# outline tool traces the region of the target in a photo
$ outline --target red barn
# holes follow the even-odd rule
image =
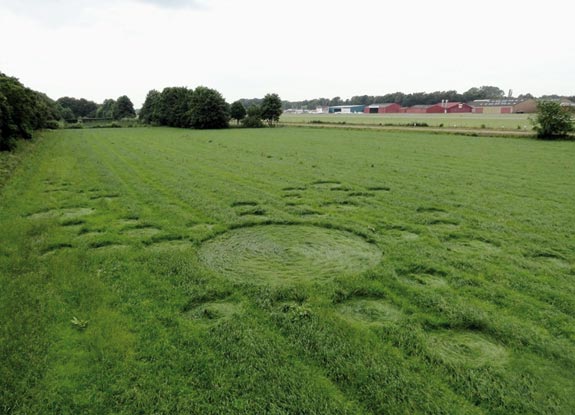
[[[406,108],[405,112],[408,113],[427,113],[429,108],[432,106],[426,105],[416,105]]]
[[[467,104],[459,102],[448,102],[446,103],[442,103],[436,104],[428,108],[427,113],[472,113],[472,107]]]
[[[380,113],[378,114],[387,113],[397,113],[401,112],[401,105],[394,103],[387,103],[383,104],[374,104],[364,107],[364,113],[369,114],[373,114]]]

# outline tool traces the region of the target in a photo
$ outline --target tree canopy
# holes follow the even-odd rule
[[[119,120],[125,118],[132,118],[136,116],[136,115],[132,101],[125,95],[118,98],[115,102],[113,109],[113,119]]]
[[[567,137],[575,129],[570,111],[566,108],[562,107],[559,102],[549,101],[539,101],[536,118],[532,121],[538,138],[545,139],[555,139]]]
[[[228,127],[230,115],[230,108],[222,96],[218,91],[206,87],[200,86],[195,89],[190,99],[189,124],[192,128],[201,129],[215,129]]]
[[[52,127],[54,122],[60,118],[59,108],[55,103],[44,94],[32,90],[21,84],[17,78],[9,77],[0,72],[0,150],[5,150],[10,148],[13,139],[18,138],[31,138],[33,130]]]
[[[158,105],[158,124],[173,127],[185,128],[189,127],[189,111],[191,107],[191,99],[194,91],[184,87],[166,87],[161,93]]]
[[[160,92],[156,90],[150,90],[147,95],[144,104],[140,110],[139,117],[142,122],[149,124],[159,124],[160,117],[159,112],[159,108],[161,96]]]
[[[96,113],[98,109],[98,104],[92,101],[81,98],[79,99],[71,97],[60,97],[56,102],[63,108],[67,108],[71,111],[75,118],[88,117],[96,117]]]
[[[98,108],[96,112],[96,117],[99,118],[111,119],[114,118],[114,110],[116,103],[116,101],[112,99],[106,99]]]
[[[261,109],[259,105],[253,105],[248,107],[246,111],[247,116],[242,120],[242,126],[246,128],[262,128],[264,125],[262,121]]]
[[[239,125],[240,121],[244,119],[246,115],[246,109],[240,100],[238,100],[231,104],[230,110],[230,114],[231,118],[236,120]]]
[[[279,119],[283,111],[282,108],[282,102],[278,94],[267,94],[264,98],[261,105],[261,118],[267,121],[268,125],[272,126],[279,121]]]

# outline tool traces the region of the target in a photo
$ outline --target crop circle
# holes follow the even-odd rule
[[[381,260],[381,252],[377,246],[356,235],[346,231],[306,225],[263,225],[236,229],[222,234],[204,243],[199,252],[200,258],[205,265],[217,272],[228,277],[245,281],[277,283],[300,279],[328,278],[342,274],[360,272],[375,266]]]

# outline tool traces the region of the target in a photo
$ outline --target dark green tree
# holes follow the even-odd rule
[[[505,97],[505,94],[503,90],[497,87],[493,86],[482,86],[478,88],[474,87],[469,89],[468,91],[464,92],[462,97],[465,102],[469,102],[474,100],[485,99],[501,99]]]
[[[553,139],[564,138],[574,131],[573,119],[568,109],[561,106],[559,102],[549,101],[539,101],[537,107],[537,113],[535,118],[532,122],[538,138],[543,139]]]
[[[53,128],[57,127],[57,121],[60,117],[58,106],[49,98],[44,94],[31,90],[20,83],[16,78],[10,77],[0,73],[0,149],[4,150],[9,149],[14,139],[19,138],[31,138],[34,130],[45,128]]]
[[[114,110],[116,105],[116,101],[112,99],[106,99],[98,108],[96,112],[96,118],[110,119],[114,118]]]
[[[73,113],[75,118],[86,117],[95,117],[98,106],[95,102],[87,100],[83,98],[78,99],[70,97],[61,97],[56,102],[65,108],[69,108]]]
[[[193,95],[193,91],[185,87],[167,87],[162,91],[158,105],[158,118],[160,125],[183,128],[189,127],[189,111],[191,107],[191,99]]]
[[[140,111],[139,116],[141,121],[147,124],[159,124],[159,106],[161,97],[161,93],[156,90],[150,90],[147,95],[144,103]]]
[[[246,109],[242,103],[242,102],[238,100],[231,104],[230,110],[230,114],[231,118],[236,120],[239,125],[240,121],[244,119],[247,113]]]
[[[227,128],[230,116],[230,109],[229,105],[218,91],[206,87],[200,86],[195,89],[190,100],[190,109],[188,113],[189,119],[189,126],[198,129],[212,129]]]
[[[246,111],[247,115],[241,122],[244,128],[262,128],[264,125],[262,119],[261,107],[257,105],[253,105],[248,107]]]
[[[269,126],[274,126],[275,123],[279,122],[279,119],[282,113],[282,102],[279,96],[275,94],[267,94],[262,101],[261,107],[261,118],[267,122]]]
[[[118,97],[113,108],[113,119],[118,120],[125,118],[134,118],[136,115],[133,104],[129,98],[125,95]]]

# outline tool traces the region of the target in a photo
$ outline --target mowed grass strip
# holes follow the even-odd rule
[[[570,413],[575,407],[575,299],[575,210],[575,148],[571,142],[541,142],[524,139],[477,138],[406,133],[278,128],[261,130],[196,131],[158,128],[59,131],[38,142],[0,192],[0,412],[15,414],[83,413],[339,413],[343,414],[416,413]],[[344,259],[348,254],[360,259],[362,267]]]

